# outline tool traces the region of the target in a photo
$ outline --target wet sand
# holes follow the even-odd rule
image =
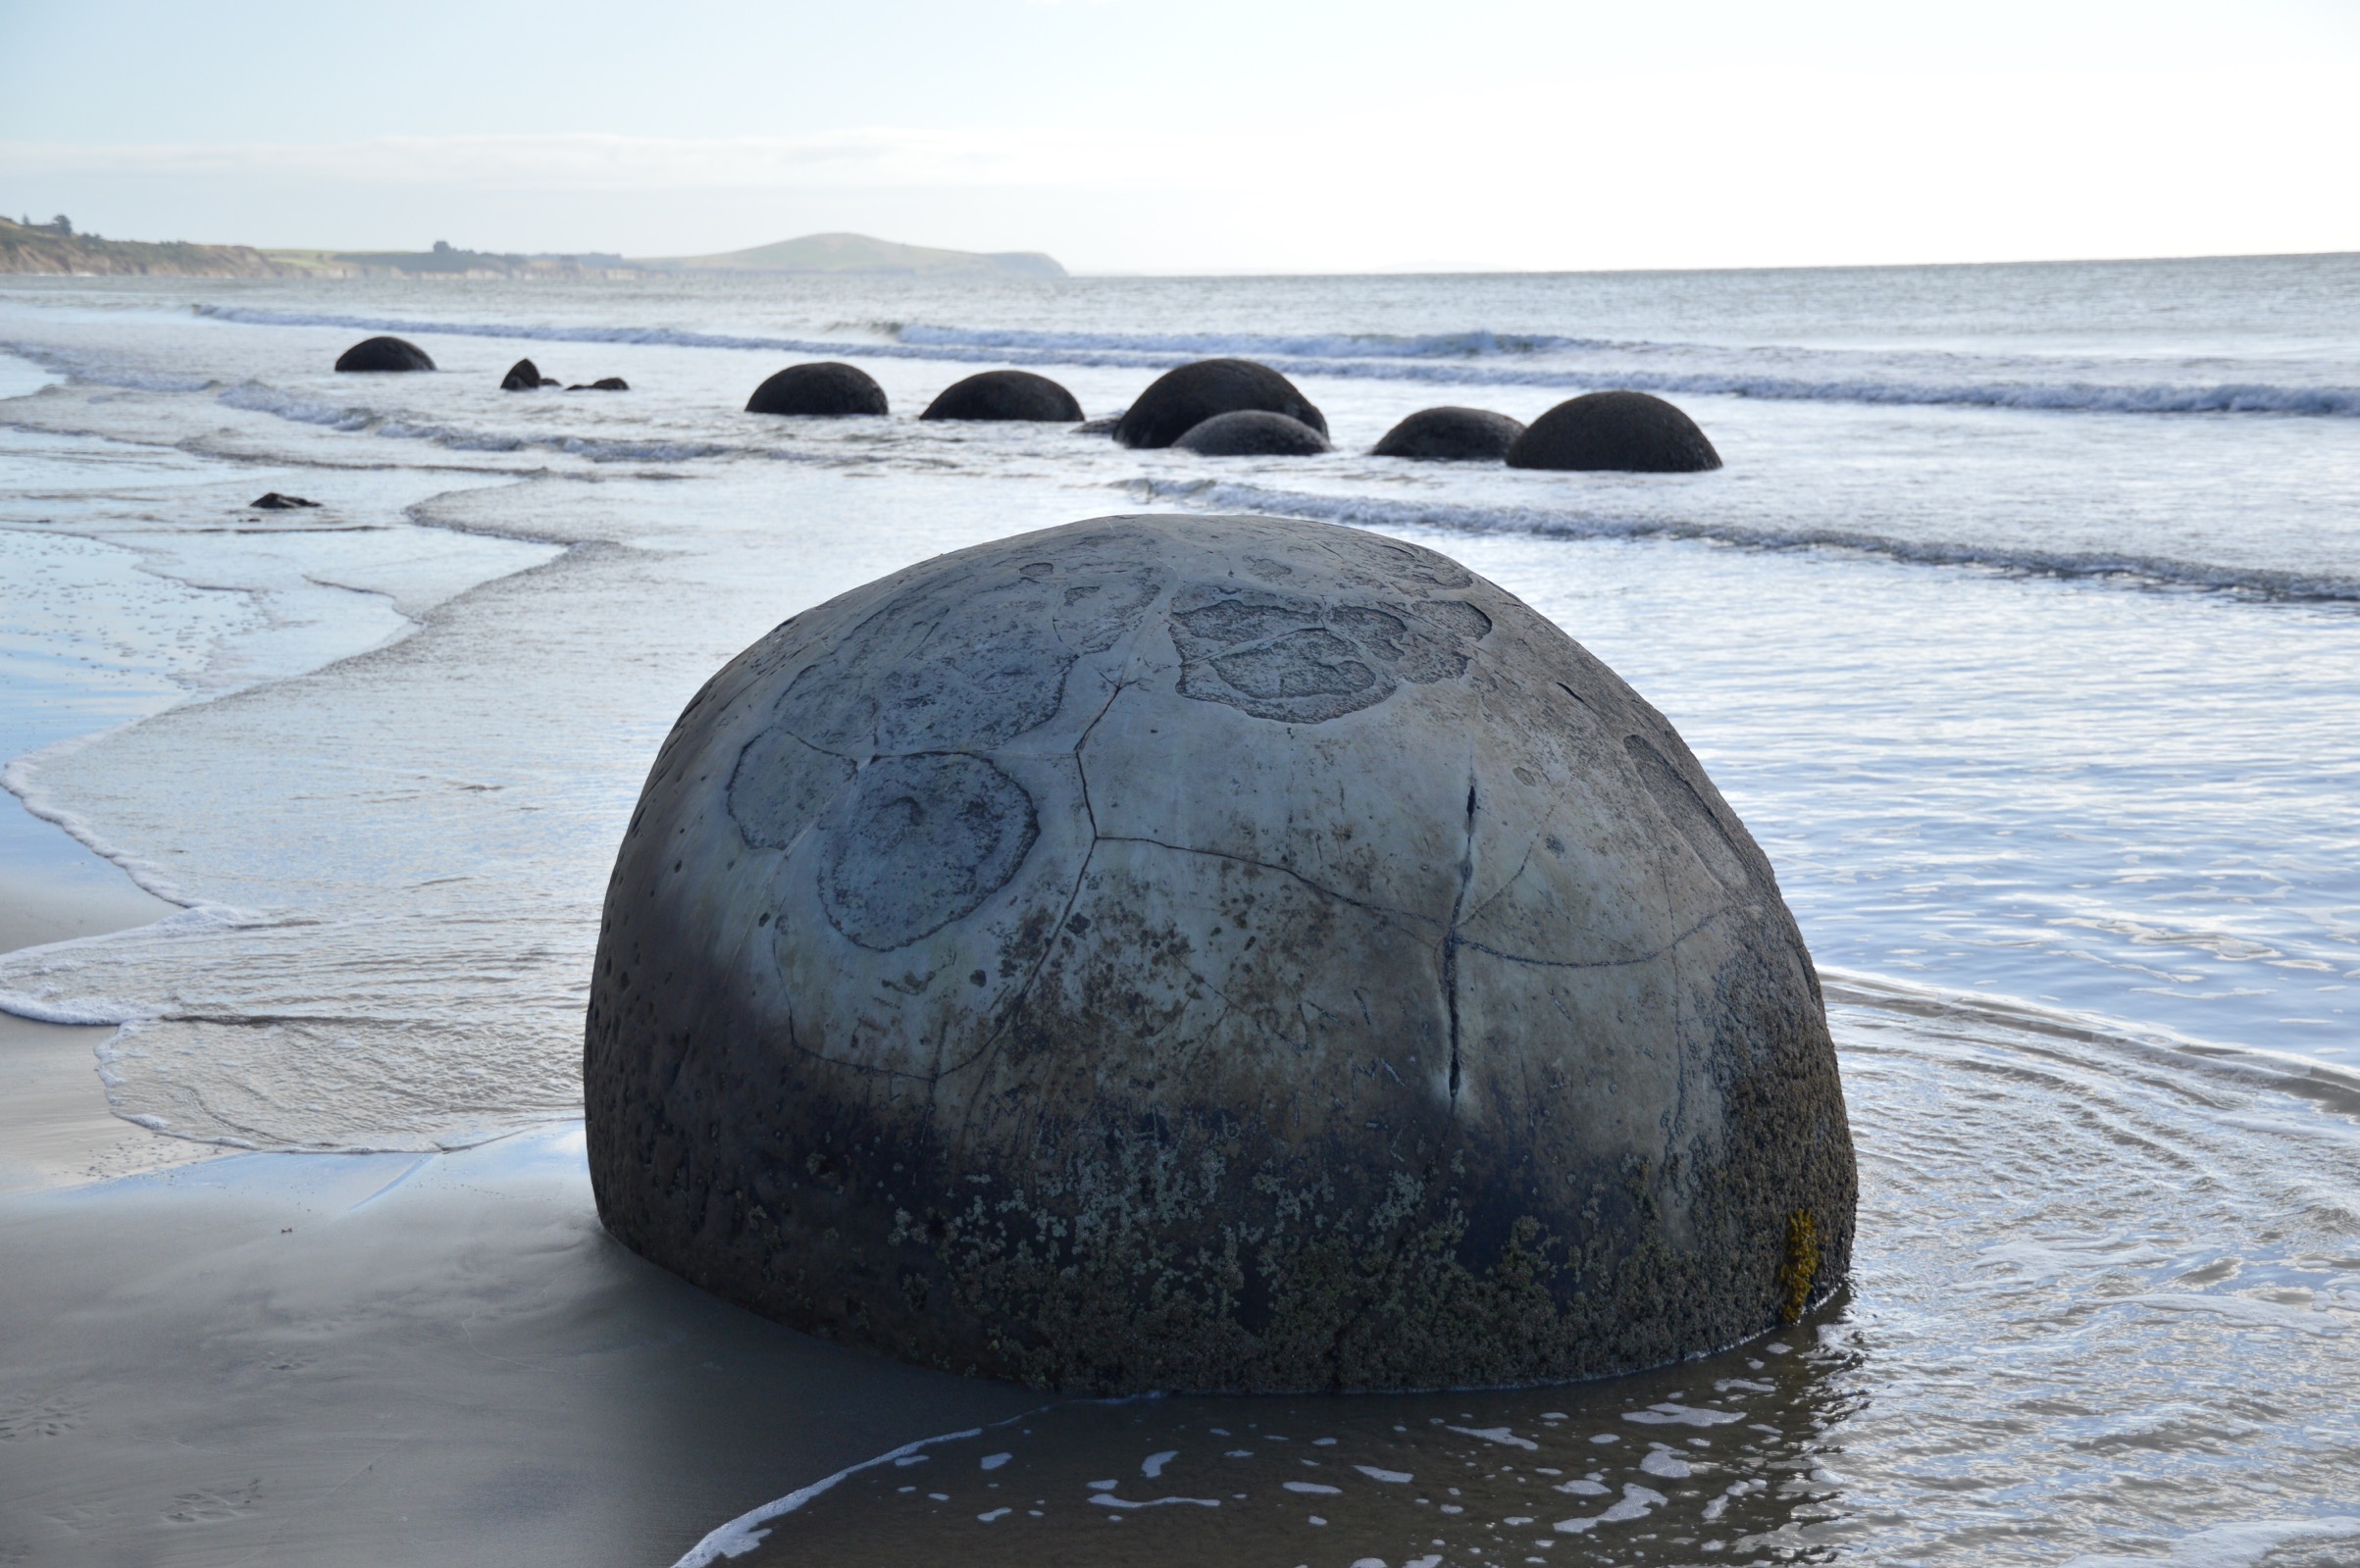
[[[1019,1413],[1041,1402],[1026,1391],[928,1374],[796,1335],[726,1305],[627,1253],[597,1227],[576,1124],[444,1155],[233,1154],[151,1134],[109,1115],[91,1051],[106,1031],[0,1021],[0,1562],[15,1564],[664,1564],[675,1560],[717,1524],[827,1474],[916,1439]],[[82,933],[98,913],[57,900],[16,909],[18,934]]]

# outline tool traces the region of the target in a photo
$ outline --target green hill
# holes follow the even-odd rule
[[[735,252],[693,257],[640,259],[629,264],[648,271],[886,275],[936,277],[1010,277],[1057,278],[1068,275],[1052,257],[1038,252],[979,253],[908,245],[858,234],[838,232],[810,235]]]
[[[298,271],[248,247],[203,245],[180,241],[157,243],[104,239],[94,234],[77,234],[63,218],[37,226],[0,219],[0,273],[63,276],[268,277],[292,275]]]

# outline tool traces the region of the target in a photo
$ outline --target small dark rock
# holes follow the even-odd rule
[[[433,372],[436,368],[432,358],[416,345],[394,336],[376,336],[354,344],[336,360],[334,370],[340,373]]]
[[[249,504],[251,508],[276,511],[318,507],[321,503],[304,498],[272,491],[265,494]]]
[[[838,362],[813,362],[790,367],[769,378],[756,389],[745,406],[746,413],[831,417],[888,414],[887,395],[873,379],[855,367]]]
[[[1670,403],[1641,391],[1616,390],[1585,394],[1555,406],[1533,423],[1506,453],[1507,466],[1528,469],[1663,473],[1700,472],[1721,468],[1721,460],[1706,435],[1687,415]]]
[[[554,379],[543,377],[535,363],[528,358],[519,360],[506,374],[500,387],[508,391],[534,389],[543,386],[559,384]]]
[[[627,381],[618,376],[602,379],[590,383],[576,383],[566,389],[571,390],[594,389],[598,390],[623,391],[630,389]]]
[[[1123,416],[1117,414],[1101,418],[1088,420],[1074,427],[1072,433],[1095,436],[1110,436]]]
[[[1447,406],[1421,410],[1399,422],[1372,449],[1371,455],[1429,461],[1501,461],[1527,427],[1520,422],[1499,413],[1468,408]]]
[[[1287,416],[1325,435],[1328,428],[1323,415],[1283,376],[1266,366],[1240,359],[1223,358],[1195,362],[1172,369],[1149,386],[1124,414],[1112,432],[1115,441],[1132,448],[1168,447],[1184,434],[1214,416],[1241,410],[1261,410]]]
[[[1219,415],[1203,422],[1171,443],[1171,447],[1209,457],[1266,455],[1293,456],[1316,455],[1332,449],[1323,434],[1296,419],[1263,410],[1241,410]]]
[[[1023,370],[993,370],[970,376],[943,391],[920,416],[922,421],[1078,422],[1084,417],[1079,403],[1064,386],[1049,379]]]

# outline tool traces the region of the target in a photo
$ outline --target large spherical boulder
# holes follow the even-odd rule
[[[365,339],[349,347],[335,360],[334,371],[341,373],[432,372],[436,368],[430,356],[416,345],[398,337],[382,335]]]
[[[758,386],[745,406],[745,413],[829,417],[888,414],[887,394],[870,376],[853,366],[838,362],[815,362],[793,366],[770,377]]]
[[[1239,410],[1263,410],[1291,417],[1325,435],[1328,428],[1323,415],[1281,374],[1259,363],[1232,358],[1199,361],[1172,369],[1154,382],[1130,406],[1114,428],[1113,439],[1131,448],[1168,447],[1193,428],[1217,415]]]
[[[1332,449],[1322,433],[1288,416],[1261,410],[1242,410],[1215,416],[1196,426],[1172,443],[1172,447],[1209,457],[1264,455],[1291,456],[1316,455]]]
[[[1667,473],[1710,471],[1722,467],[1719,456],[1699,427],[1680,409],[1662,399],[1642,392],[1619,390],[1585,394],[1555,406],[1533,423],[1507,452],[1507,466],[1529,469]]]
[[[1526,427],[1507,415],[1477,409],[1446,406],[1421,410],[1407,417],[1391,429],[1372,449],[1371,455],[1429,461],[1501,461]]]
[[[1857,1183],[1844,1104],[1815,974],[1765,857],[1669,724],[1607,668],[1525,604],[1435,552],[1337,526],[1252,517],[1103,518],[928,560],[803,613],[739,655],[691,701],[657,755],[609,885],[588,1009],[585,1063],[590,1170],[605,1226],[643,1256],[775,1320],[929,1365],[1076,1391],[1360,1389],[1482,1385],[1609,1374],[1722,1346],[1794,1318],[1847,1269]]]
[[[1054,380],[1030,372],[1013,369],[989,371],[965,378],[940,393],[919,418],[929,421],[1026,422],[1079,423],[1085,418],[1081,407],[1070,391]]]

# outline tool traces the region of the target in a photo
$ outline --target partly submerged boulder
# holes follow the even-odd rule
[[[317,508],[322,504],[306,498],[274,491],[270,491],[248,504],[253,509],[276,511],[298,509]]]
[[[1000,540],[916,565],[794,617],[730,663],[691,701],[658,753],[613,868],[591,979],[584,1062],[590,1170],[604,1225],[643,1256],[777,1321],[933,1366],[1075,1391],[1376,1389],[1565,1380],[1669,1362],[1788,1323],[1843,1276],[1852,1246],[1857,1178],[1842,1093],[1812,963],[1764,855],[1665,718],[1543,616],[1436,552],[1340,527],[1258,517],[1110,517]]]
[[[533,360],[527,358],[518,360],[508,371],[501,383],[501,390],[524,390],[558,384],[557,380],[543,376]]]
[[[887,394],[869,375],[853,366],[838,362],[815,362],[793,366],[772,376],[757,387],[744,409],[751,413],[830,417],[888,414]]]
[[[1371,455],[1429,461],[1501,461],[1526,427],[1521,422],[1496,412],[1446,405],[1422,410],[1408,416],[1389,430],[1372,449]]]
[[[1615,390],[1584,394],[1557,405],[1537,419],[1511,447],[1505,460],[1510,467],[1567,471],[1696,472],[1721,468],[1721,459],[1700,428],[1680,408],[1643,391]]]
[[[1326,435],[1328,427],[1323,415],[1282,374],[1257,363],[1231,357],[1195,362],[1172,369],[1150,385],[1130,406],[1114,428],[1113,439],[1130,448],[1165,447],[1207,419],[1227,412],[1257,409],[1286,415]]]
[[[617,377],[609,377],[588,383],[577,383],[567,388],[569,390],[592,389],[614,391],[625,391],[630,389],[627,379]]]
[[[382,335],[362,340],[348,348],[335,362],[334,371],[341,373],[432,372],[436,368],[434,361],[419,347],[401,338]]]
[[[1068,389],[1049,378],[1021,370],[1006,369],[982,372],[964,379],[940,393],[919,418],[926,421],[1037,422],[1078,423],[1084,419],[1083,410]]]
[[[1294,418],[1262,410],[1241,410],[1215,416],[1197,425],[1170,445],[1208,457],[1262,455],[1299,456],[1319,454],[1331,449],[1325,435]]]

